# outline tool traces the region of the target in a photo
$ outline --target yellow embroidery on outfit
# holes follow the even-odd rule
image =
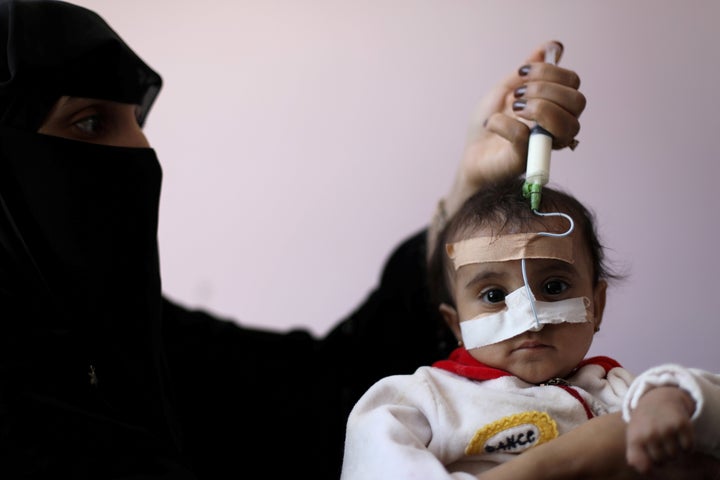
[[[507,416],[485,426],[477,431],[465,449],[465,455],[475,455],[487,453],[518,453],[557,437],[558,432],[556,423],[546,412],[532,411]]]

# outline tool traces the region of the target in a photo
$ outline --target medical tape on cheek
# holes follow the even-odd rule
[[[537,302],[525,285],[505,296],[506,309],[494,314],[485,314],[460,322],[461,331],[465,348],[470,349],[497,343],[528,331],[538,331],[546,324],[567,323],[580,323],[588,321],[591,317],[586,310],[590,303],[586,297],[567,299],[555,302]],[[486,236],[470,238],[446,245],[446,252],[452,261],[456,271],[463,266],[471,264],[528,259],[555,259],[573,264],[573,239],[569,236],[549,236],[536,233],[521,233],[495,236]]]
[[[505,235],[476,237],[470,238],[446,245],[446,251],[456,270],[465,265],[477,263],[497,262],[535,258],[556,259],[570,263],[574,263],[573,254],[573,241],[571,236],[559,237],[552,237],[540,235],[536,233],[522,233]]]
[[[586,297],[578,297],[552,302],[535,301],[535,311],[537,315],[537,321],[533,313],[531,301],[526,288],[522,286],[505,297],[506,308],[496,314],[484,314],[471,319],[460,322],[463,344],[467,350],[497,343],[528,331],[539,331],[543,325],[563,323],[582,323],[590,321],[592,316],[587,310],[591,301]],[[537,323],[541,325],[539,329]]]

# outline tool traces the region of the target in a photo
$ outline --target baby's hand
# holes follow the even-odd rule
[[[642,396],[632,414],[627,427],[627,448],[626,455],[628,464],[643,474],[650,471],[653,464],[660,464],[676,457],[682,452],[693,450],[694,434],[691,418],[695,408],[694,401],[688,393],[678,387],[667,386],[652,389]]]

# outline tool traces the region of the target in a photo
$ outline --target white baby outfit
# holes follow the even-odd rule
[[[550,440],[582,424],[592,417],[624,410],[627,417],[641,394],[652,386],[670,384],[686,389],[693,397],[697,405],[693,420],[696,424],[697,444],[705,452],[720,457],[720,376],[669,364],[649,371],[637,378],[608,357],[594,357],[586,360],[566,379],[539,386],[525,382],[503,371],[486,366],[476,360],[463,348],[457,348],[449,358],[430,367],[420,367],[413,375],[397,375],[384,378],[371,387],[356,404],[348,419],[342,480],[411,479],[474,479],[476,475],[510,459],[525,450]]]

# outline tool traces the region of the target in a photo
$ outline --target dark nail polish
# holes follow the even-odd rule
[[[519,111],[524,109],[526,105],[526,100],[522,99],[514,102],[513,101],[512,107],[513,111]]]
[[[530,69],[530,65],[524,65],[518,70],[518,74],[521,76],[525,76],[529,73]]]
[[[483,122],[483,127],[487,127],[488,122],[488,118],[486,118]]]
[[[527,86],[526,85],[522,85],[514,90],[514,94],[515,98],[518,98],[524,96],[526,92],[527,88]]]

